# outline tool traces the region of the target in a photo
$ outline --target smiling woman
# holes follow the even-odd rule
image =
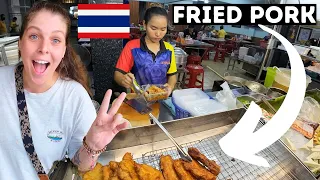
[[[0,173],[0,180],[9,178],[14,180],[27,179],[48,179],[47,174],[55,161],[62,160],[66,154],[71,158],[73,163],[78,166],[80,171],[87,171],[94,167],[99,156],[118,132],[126,128],[129,123],[119,114],[115,115],[126,96],[123,92],[117,100],[109,110],[109,105],[112,92],[108,90],[97,115],[90,97],[85,68],[69,44],[70,21],[68,12],[61,6],[52,2],[40,1],[33,6],[26,15],[22,25],[19,42],[19,54],[23,63],[16,66],[0,67],[0,108],[0,116],[0,157],[1,162]]]
[[[19,51],[23,61],[25,68],[28,73],[23,73],[27,76],[24,81],[26,89],[30,89],[32,86],[37,84],[36,89],[32,90],[38,92],[45,91],[57,80],[58,75],[63,78],[70,78],[82,84],[91,96],[90,87],[89,89],[88,84],[85,69],[83,65],[76,57],[76,55],[69,43],[70,21],[68,13],[65,11],[61,11],[58,13],[59,8],[53,7],[51,9],[43,10],[41,6],[35,6],[33,11],[28,14],[23,22],[20,35],[19,47]],[[44,81],[49,77],[54,77],[49,81]],[[56,26],[52,28],[54,24]]]

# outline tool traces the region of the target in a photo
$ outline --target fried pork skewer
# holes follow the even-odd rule
[[[216,176],[209,171],[204,167],[199,164],[196,160],[192,160],[192,162],[190,162],[182,161],[183,164],[186,170],[190,172],[197,180],[216,180]]]
[[[204,155],[196,148],[189,148],[188,150],[188,154],[194,159],[200,162],[208,168],[210,172],[212,172],[216,177],[220,172],[220,167],[215,161],[211,160],[210,160]]]

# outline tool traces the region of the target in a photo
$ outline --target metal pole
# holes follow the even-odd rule
[[[269,58],[269,55],[272,48],[273,50],[274,45],[276,40],[274,36],[272,35],[269,41],[267,48],[267,50],[262,63],[257,76],[256,79],[257,82],[258,80],[259,82],[262,71],[264,68],[266,62]],[[281,0],[279,4],[286,4],[287,0]],[[277,29],[277,25],[274,25],[273,28],[274,31],[278,30]]]
[[[259,81],[260,79],[260,77],[264,68],[265,64],[269,58],[269,56],[271,49],[273,49],[274,44],[276,39],[274,39],[276,38],[272,35],[270,39],[269,40],[266,52],[264,58],[262,62],[257,76],[256,77],[256,81]],[[277,26],[278,25],[274,25],[273,31],[274,29],[276,32]]]

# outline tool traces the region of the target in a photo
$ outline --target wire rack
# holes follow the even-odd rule
[[[199,149],[205,156],[212,160],[216,161],[221,167],[221,173],[219,174],[217,179],[221,179],[228,180],[226,179],[237,180],[279,180],[277,179],[286,180],[293,180],[297,179],[289,172],[285,169],[286,163],[281,163],[287,158],[288,158],[286,154],[283,149],[277,147],[275,144],[270,146],[266,149],[257,154],[263,157],[270,163],[270,168],[266,168],[253,165],[244,162],[239,160],[234,159],[225,154],[221,149],[218,142],[226,133],[225,133],[207,138],[200,141],[193,142],[181,145],[185,149],[190,147],[194,147]],[[170,155],[174,159],[179,159],[180,157],[175,147],[171,147],[150,152],[146,153],[140,158],[135,160],[137,161],[135,162],[147,164],[159,170],[159,163],[160,155]]]

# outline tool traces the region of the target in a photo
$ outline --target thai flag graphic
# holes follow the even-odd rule
[[[130,30],[130,4],[78,4],[78,38],[129,38]]]

